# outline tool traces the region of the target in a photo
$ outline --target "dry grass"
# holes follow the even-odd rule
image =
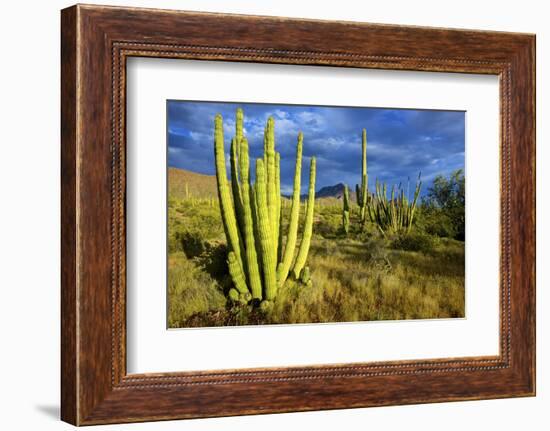
[[[228,303],[224,294],[231,285],[224,259],[226,254],[224,236],[217,204],[208,198],[182,200],[171,195],[169,210],[169,236],[170,250],[169,273],[169,327],[328,322],[335,322],[464,317],[464,242],[430,237],[422,252],[399,249],[403,241],[381,238],[373,226],[367,226],[366,232],[360,232],[355,223],[348,237],[344,237],[340,229],[341,217],[340,201],[336,199],[321,199],[316,207],[314,234],[308,264],[311,270],[312,284],[307,286],[290,279],[280,291],[272,310],[267,315],[250,306],[235,306]],[[427,234],[419,233],[421,238]]]
[[[185,326],[185,321],[194,314],[222,308],[225,306],[226,300],[217,283],[210,275],[190,260],[186,258],[183,253],[178,252],[169,257],[169,263],[168,292],[169,297],[168,308],[168,323],[169,327],[178,327]]]
[[[190,171],[173,168],[168,168],[168,193],[171,198],[182,199],[187,199],[191,197],[198,198],[217,198],[217,193],[216,178],[213,176],[196,173]]]

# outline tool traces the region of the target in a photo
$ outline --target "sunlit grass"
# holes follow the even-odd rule
[[[231,285],[225,262],[225,239],[217,202],[209,197],[184,199],[170,198],[169,203],[169,326],[172,327],[360,321],[464,317],[464,242],[434,237],[419,231],[407,238],[382,238],[374,226],[368,226],[362,233],[354,221],[349,235],[345,237],[341,229],[341,210],[336,199],[316,205],[314,235],[308,260],[312,282],[309,286],[289,279],[279,292],[273,308],[267,315],[249,306],[234,306],[227,303],[224,293]]]

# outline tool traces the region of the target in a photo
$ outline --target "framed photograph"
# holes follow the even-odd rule
[[[62,156],[62,420],[82,425],[528,396],[535,395],[535,35],[523,34],[81,5],[62,10]]]

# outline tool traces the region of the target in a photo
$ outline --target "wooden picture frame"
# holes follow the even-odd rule
[[[535,395],[535,35],[386,25],[79,5],[62,10],[61,42],[62,172],[62,235],[61,416],[64,421],[79,425],[360,407],[525,396]],[[256,369],[128,375],[126,371],[125,274],[125,63],[130,56],[309,65],[325,65],[360,68],[493,74],[500,76],[501,183],[500,352],[498,356]]]

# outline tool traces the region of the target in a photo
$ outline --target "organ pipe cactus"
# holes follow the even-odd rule
[[[342,224],[344,232],[347,234],[349,233],[350,219],[350,209],[349,190],[347,185],[344,185],[343,205]]]
[[[234,287],[229,290],[228,295],[232,301],[247,302],[251,299],[262,300],[262,309],[268,310],[272,301],[276,298],[277,292],[287,279],[291,269],[296,279],[299,280],[307,259],[312,233],[315,202],[315,158],[311,158],[309,191],[306,215],[302,231],[302,238],[296,259],[295,255],[300,214],[300,199],[303,134],[299,133],[296,151],[295,173],[287,240],[283,251],[281,210],[280,173],[280,154],[275,151],[274,120],[269,117],[264,132],[264,156],[255,161],[256,177],[253,185],[250,178],[249,144],[243,132],[243,112],[238,108],[236,116],[236,133],[231,142],[230,155],[231,187],[227,179],[222,117],[218,114],[215,119],[215,155],[217,184],[221,215],[229,249],[227,261]]]
[[[362,129],[362,164],[361,187],[356,183],[356,197],[357,203],[359,207],[360,217],[360,221],[363,226],[366,220],[366,215],[369,197],[368,188],[367,161],[367,138],[366,129]]]
[[[235,288],[232,288],[229,293],[230,298],[235,301],[246,302],[252,297],[248,290],[245,277],[241,267],[236,259],[234,252],[229,252],[228,257],[228,263],[229,271],[234,282]]]
[[[237,221],[233,204],[227,180],[225,158],[223,128],[223,121],[221,115],[217,114],[215,118],[215,159],[217,186],[223,225],[227,240],[229,249],[234,255],[236,263],[244,273],[244,268],[242,264],[241,250],[244,249],[241,236],[237,225]]]
[[[316,160],[314,156],[310,162],[310,170],[309,185],[308,198],[302,238],[293,271],[296,279],[300,278],[301,272],[306,262],[309,251],[311,241],[313,224],[315,197]]]
[[[308,266],[306,266],[302,269],[301,274],[301,282],[307,285],[311,284],[311,280],[310,271]]]
[[[275,263],[275,244],[273,236],[273,230],[269,211],[266,172],[263,159],[257,159],[256,164],[256,185],[255,189],[256,193],[257,213],[257,230],[259,234],[260,244],[260,253],[262,260],[262,266],[264,274],[264,294],[266,300],[273,300],[276,294],[277,287],[277,283]]]
[[[419,174],[416,184],[415,190],[412,201],[407,196],[401,185],[392,187],[390,198],[387,197],[387,186],[376,181],[375,192],[368,207],[368,211],[370,220],[375,223],[383,234],[390,233],[409,233],[413,223],[418,199],[421,189],[421,174]]]
[[[241,138],[239,164],[239,168],[241,183],[241,191],[243,207],[243,235],[245,243],[246,265],[248,272],[248,280],[252,297],[260,300],[262,296],[262,285],[256,248],[256,239],[254,233],[254,221],[255,215],[253,215],[251,201],[256,202],[256,198],[254,190],[250,187],[249,178],[250,167],[249,162],[248,142],[246,138]]]
[[[278,267],[278,279],[283,281],[287,279],[290,268],[293,262],[297,239],[300,210],[301,204],[300,200],[301,182],[302,151],[303,143],[303,134],[300,132],[298,136],[298,141],[296,149],[295,174],[289,225],[286,245],[281,262]]]

